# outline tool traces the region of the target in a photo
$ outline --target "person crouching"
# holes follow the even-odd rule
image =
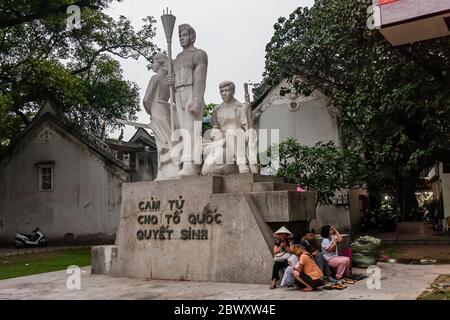
[[[322,280],[323,274],[319,267],[317,265],[314,258],[310,252],[310,243],[306,240],[302,240],[299,246],[300,256],[298,264],[292,268],[295,270],[292,271],[293,275],[301,285],[303,287],[302,291],[313,291],[317,289],[317,287],[323,286],[324,284]]]

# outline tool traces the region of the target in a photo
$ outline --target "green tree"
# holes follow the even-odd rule
[[[210,117],[212,113],[212,112],[218,104],[212,103],[208,103],[210,104],[207,104],[204,110],[203,117]]]
[[[414,189],[421,170],[428,167],[436,160],[444,160],[445,150],[449,150],[450,100],[450,37],[442,38],[393,48],[377,30],[370,31],[367,26],[367,4],[363,1],[317,0],[312,8],[299,8],[286,18],[280,18],[274,27],[274,35],[266,49],[266,68],[262,87],[274,85],[284,78],[289,79],[289,88],[283,88],[283,92],[294,90],[307,95],[318,86],[329,95],[332,104],[340,110],[340,122],[344,143],[358,149],[364,156],[369,173],[368,180],[372,189],[393,182],[403,214],[411,210],[415,202]]]
[[[104,125],[108,131],[121,127],[116,121],[117,118],[134,120],[140,104],[137,85],[124,79],[119,63],[114,57],[139,59],[144,58],[150,65],[152,56],[158,49],[152,41],[155,35],[155,20],[151,17],[147,17],[141,30],[135,31],[129,20],[123,16],[115,19],[105,13],[112,0],[71,1],[67,0],[37,0],[17,1],[5,0],[0,3],[0,147],[4,149],[46,101],[50,101],[72,120],[93,133],[100,133]],[[81,29],[67,28],[67,6],[75,4],[81,8]]]
[[[210,103],[206,105],[206,106],[203,113],[203,123],[202,130],[203,134],[208,130],[212,128],[211,124],[211,120],[212,112],[218,104],[212,103]]]
[[[277,145],[271,146],[267,152],[260,154],[260,167],[266,170],[270,170],[275,168],[274,155],[279,155],[278,169],[276,171],[276,175],[285,178],[288,182],[298,184],[310,191],[317,192],[316,203],[322,205],[331,204],[336,191],[342,189],[346,189],[357,186],[361,187],[365,179],[365,169],[360,155],[352,149],[336,147],[333,142],[323,143],[318,143],[312,147],[300,144],[296,139],[291,138]]]

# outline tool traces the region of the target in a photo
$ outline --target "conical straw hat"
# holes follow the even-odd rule
[[[274,233],[273,234],[274,237],[276,237],[281,234],[288,234],[290,239],[291,237],[292,239],[293,235],[287,228],[283,226],[284,227],[282,227]]]

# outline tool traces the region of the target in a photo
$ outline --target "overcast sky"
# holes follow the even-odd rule
[[[182,23],[188,23],[193,26],[197,34],[196,47],[202,49],[207,52],[209,60],[207,82],[205,98],[206,103],[221,103],[218,86],[221,81],[230,80],[236,83],[236,96],[239,101],[244,101],[243,83],[249,81],[255,83],[261,82],[265,61],[265,47],[273,35],[273,26],[279,17],[288,15],[299,6],[312,6],[315,0],[229,0],[225,1],[213,0],[126,0],[122,3],[113,3],[108,13],[114,17],[121,15],[128,17],[132,21],[134,28],[139,29],[142,23],[142,17],[153,16],[157,21],[157,34],[155,41],[158,47],[166,49],[166,42],[160,19],[163,9],[168,7],[177,18],[176,26]],[[142,101],[149,79],[153,75],[152,71],[147,70],[145,61],[130,60],[121,60],[125,78],[138,84],[140,88],[141,102],[141,110],[138,114],[138,122],[149,123],[149,118],[142,106]],[[173,57],[180,52],[181,48],[175,30],[173,40]],[[136,129],[127,126],[124,132],[124,140],[128,140],[134,133]],[[117,138],[120,133],[114,133],[113,137]]]

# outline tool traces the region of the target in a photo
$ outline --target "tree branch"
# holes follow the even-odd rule
[[[14,109],[13,112],[21,118],[25,125],[26,127],[30,122],[29,120],[24,113],[17,109]]]
[[[81,8],[87,7],[96,10],[97,10],[101,7],[91,4],[96,1],[88,0],[75,1],[75,2],[71,4],[66,4],[53,8],[48,5],[47,1],[43,1],[41,8],[37,12],[24,15],[20,15],[13,18],[0,18],[0,29],[8,28],[28,22],[41,19],[59,13],[65,13],[68,7],[72,5],[76,5]]]

